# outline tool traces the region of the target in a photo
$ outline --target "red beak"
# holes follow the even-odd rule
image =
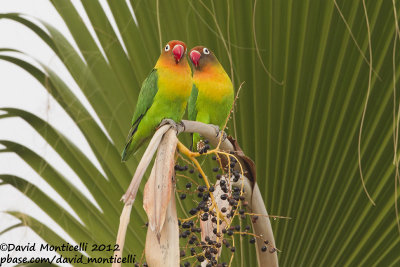
[[[178,45],[175,45],[172,51],[174,55],[176,62],[177,64],[180,61],[184,53],[184,47],[182,45],[176,44]]]
[[[190,54],[190,56],[191,60],[196,67],[198,66],[201,55],[201,53],[195,50],[193,50]]]

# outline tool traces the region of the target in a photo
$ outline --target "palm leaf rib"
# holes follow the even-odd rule
[[[131,117],[138,102],[140,88],[160,53],[160,45],[172,39],[181,39],[191,48],[198,45],[209,47],[216,55],[236,86],[244,83],[226,132],[235,136],[244,152],[255,161],[257,168],[257,182],[269,213],[293,218],[272,220],[280,266],[399,266],[400,237],[395,212],[395,201],[400,202],[400,189],[395,196],[394,134],[397,118],[393,118],[399,105],[400,63],[399,42],[394,42],[399,5],[391,1],[354,1],[334,0],[323,3],[317,0],[297,1],[274,1],[270,0],[238,1],[193,0],[179,1],[81,1],[89,23],[85,23],[79,9],[71,2],[50,0],[74,40],[69,41],[65,34],[44,20],[20,13],[0,13],[0,22],[8,20],[32,31],[61,61],[94,110],[93,116],[67,84],[52,68],[14,48],[0,47],[0,64],[14,64],[36,79],[68,114],[82,133],[101,167],[91,162],[84,151],[73,143],[71,138],[38,116],[21,108],[0,106],[0,122],[21,118],[32,127],[76,174],[96,201],[98,208],[55,167],[50,165],[42,155],[12,140],[0,140],[2,154],[15,153],[37,172],[68,204],[80,218],[76,218],[39,188],[15,174],[0,174],[1,185],[11,186],[31,199],[75,240],[86,239],[92,242],[115,242],[122,205],[119,200],[128,186],[141,154],[141,150],[125,164],[120,162],[130,125],[132,134],[148,106],[140,106],[133,121]],[[144,247],[146,215],[142,208],[143,184],[133,209],[124,251],[141,255]],[[63,239],[41,222],[22,213],[9,212],[22,221],[6,228],[1,234],[26,225],[49,243],[63,243]],[[257,266],[256,251],[247,236],[236,236],[235,241],[236,251],[232,266]],[[371,205],[362,187],[358,165],[358,141],[362,119],[360,158],[365,185],[377,206]],[[193,206],[190,200],[179,200],[179,217],[184,217]],[[177,190],[184,190],[187,179],[177,175]],[[229,262],[231,251],[222,253],[222,260]],[[187,116],[192,120],[197,110],[189,109]],[[189,144],[190,137],[181,133],[182,142]],[[108,5],[112,18],[108,16],[102,5]],[[204,161],[204,170],[212,169],[208,161]],[[245,220],[239,223],[243,226],[251,222]],[[196,101],[194,90],[190,102]]]

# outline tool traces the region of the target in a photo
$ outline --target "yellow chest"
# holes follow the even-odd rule
[[[163,67],[157,69],[158,77],[158,85],[159,91],[163,96],[171,99],[180,98],[185,98],[187,99],[190,95],[192,87],[192,78],[191,71],[189,66],[186,67],[174,68],[161,68]]]
[[[233,86],[231,81],[229,77],[226,73],[214,73],[213,75],[201,74],[197,74],[194,76],[193,81],[197,88],[199,92],[199,97],[203,97],[211,99],[218,101],[222,100],[226,96],[233,94]]]

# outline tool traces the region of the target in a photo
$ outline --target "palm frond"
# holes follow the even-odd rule
[[[236,87],[244,81],[233,119],[228,126],[228,132],[236,137],[247,155],[255,160],[259,187],[269,213],[273,215],[290,216],[292,220],[278,219],[272,222],[277,246],[280,250],[279,261],[282,266],[395,266],[399,264],[400,239],[394,201],[399,201],[399,190],[395,191],[395,175],[398,158],[396,136],[399,96],[397,87],[400,75],[398,45],[395,41],[397,20],[394,16],[400,5],[394,6],[392,1],[273,1],[269,0],[239,1],[188,0],[184,1],[106,1],[114,18],[109,18],[98,1],[81,1],[90,22],[87,26],[72,2],[52,0],[52,4],[64,21],[78,48],[74,47],[61,32],[46,22],[18,13],[0,14],[0,20],[13,20],[33,31],[60,59],[95,111],[106,131],[98,124],[60,76],[44,64],[21,59],[28,55],[10,48],[0,48],[0,59],[15,64],[37,79],[75,122],[89,144],[101,166],[101,171],[88,159],[83,151],[48,123],[35,115],[20,109],[0,107],[5,113],[0,119],[15,117],[24,119],[45,139],[80,178],[99,205],[99,209],[41,156],[22,145],[5,139],[0,142],[6,148],[1,151],[16,153],[46,180],[67,202],[78,215],[81,223],[40,190],[20,177],[1,174],[2,184],[9,184],[24,193],[48,214],[76,241],[80,238],[113,243],[115,239],[122,204],[118,201],[127,187],[139,158],[132,159],[126,165],[121,163],[120,156],[141,83],[153,66],[160,52],[160,45],[172,39],[184,40],[188,46],[205,45],[211,48],[232,78]],[[144,247],[146,216],[142,208],[142,186],[132,214],[125,248],[139,256]],[[255,247],[244,237],[237,237],[241,249],[233,261],[233,266],[256,266]],[[11,213],[49,242],[62,242],[62,238],[38,221],[19,213]],[[359,171],[359,156],[366,188],[377,205],[372,206],[363,189]],[[188,208],[178,198],[178,207]],[[115,19],[116,27],[112,26],[111,19]],[[89,32],[92,27],[95,37]]]

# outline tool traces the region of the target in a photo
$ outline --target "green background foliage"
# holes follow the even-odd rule
[[[103,123],[111,140],[103,132],[67,85],[48,67],[38,62],[34,65],[19,58],[21,53],[10,48],[0,48],[0,59],[14,63],[33,75],[70,115],[85,136],[105,172],[106,177],[90,162],[82,151],[45,121],[23,110],[1,107],[6,113],[2,118],[19,117],[28,122],[59,154],[88,188],[103,211],[98,209],[41,156],[21,145],[10,141],[0,141],[8,150],[17,154],[42,176],[70,205],[82,220],[82,224],[40,190],[19,177],[6,174],[0,176],[5,184],[11,184],[32,199],[76,241],[115,242],[122,205],[119,200],[130,180],[141,153],[124,165],[119,160],[141,84],[156,62],[162,45],[173,38],[185,41],[188,46],[205,45],[215,53],[233,80],[236,89],[244,82],[228,132],[237,138],[246,154],[256,161],[258,182],[270,214],[292,217],[291,221],[280,219],[272,222],[281,266],[398,266],[400,262],[400,237],[395,214],[395,201],[400,198],[395,192],[394,138],[393,133],[399,100],[394,94],[394,84],[399,80],[399,35],[395,48],[396,20],[394,1],[365,1],[365,11],[362,1],[324,1],[313,0],[295,1],[256,0],[252,1],[154,1],[108,1],[126,50],[119,41],[101,5],[96,1],[81,1],[92,25],[85,25],[70,1],[52,0],[53,4],[65,22],[79,48],[75,50],[60,32],[45,22],[18,14],[0,14],[0,19],[14,20],[31,29],[52,49],[65,65]],[[140,255],[145,238],[144,223],[146,219],[139,192],[128,233],[127,251]],[[20,213],[13,213],[49,243],[62,243],[60,236],[39,222]],[[244,242],[240,253],[234,260],[234,266],[256,266],[255,250],[248,242]],[[360,155],[366,187],[377,205],[372,205],[362,188],[358,162],[358,147],[360,127],[364,108],[368,102],[361,137]],[[104,51],[103,55],[87,28],[93,27]],[[136,24],[127,5],[131,5],[137,18]]]

